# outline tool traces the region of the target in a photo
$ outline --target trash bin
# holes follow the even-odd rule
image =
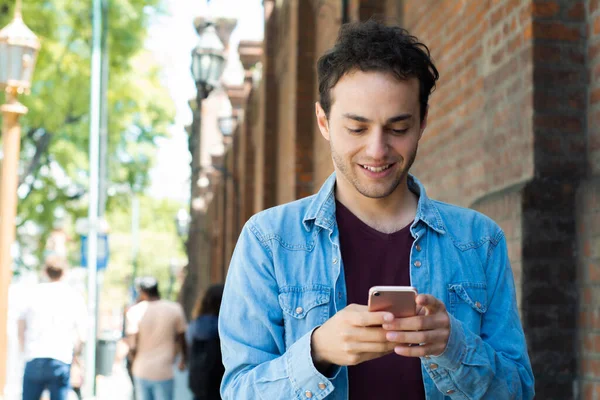
[[[96,354],[96,375],[111,376],[116,354],[117,344],[120,338],[116,335],[107,335],[97,339]]]

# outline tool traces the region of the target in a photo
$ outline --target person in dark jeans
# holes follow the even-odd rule
[[[70,391],[70,371],[74,355],[80,354],[85,334],[85,324],[87,317],[85,303],[82,296],[74,289],[62,280],[66,267],[63,259],[56,257],[50,257],[46,260],[44,269],[48,280],[31,289],[19,317],[19,342],[26,361],[23,379],[23,400],[39,400],[45,388],[50,391],[51,400],[66,400]]]
[[[199,297],[193,311],[193,319],[190,323],[186,335],[186,339],[189,349],[189,387],[194,395],[194,400],[214,400],[221,399],[219,392],[220,386],[224,371],[222,360],[218,330],[218,315],[224,288],[224,284],[215,284],[208,288],[205,295]]]
[[[70,365],[55,359],[47,358],[38,358],[27,362],[25,368],[23,386],[23,400],[39,399],[46,388],[49,390],[51,400],[59,399],[60,400],[67,399],[70,389]]]

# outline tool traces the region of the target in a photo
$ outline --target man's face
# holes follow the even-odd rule
[[[370,198],[384,198],[391,195],[401,183],[405,182],[410,168],[416,156],[418,144],[426,125],[426,117],[420,122],[419,81],[415,78],[400,81],[390,73],[356,71],[343,76],[331,91],[332,104],[328,120],[321,106],[317,102],[317,117],[321,133],[329,141],[334,165],[338,178],[338,187],[352,187],[363,196]]]

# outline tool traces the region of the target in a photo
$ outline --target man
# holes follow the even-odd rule
[[[181,351],[181,358],[179,364],[179,370],[185,370],[187,352],[185,340],[186,322],[182,307],[177,303],[161,299],[157,280],[151,277],[145,277],[138,280],[139,302],[130,308],[126,316],[126,330],[132,361],[132,372],[135,383],[135,392],[138,400],[169,400],[174,398],[174,384],[173,365],[178,352]]]
[[[48,389],[52,400],[66,400],[70,390],[70,368],[74,355],[79,354],[85,338],[85,327],[87,318],[85,304],[81,295],[63,281],[66,266],[60,257],[50,256],[45,263],[44,271],[49,281],[37,285],[29,294],[27,302],[24,306],[18,322],[20,349],[24,354],[26,362],[23,379],[23,400],[39,400],[44,390]]]
[[[428,199],[422,184],[409,171],[427,123],[428,99],[439,76],[426,46],[402,29],[371,21],[343,26],[335,46],[318,61],[319,95],[316,111],[319,129],[329,143],[335,171],[316,195],[257,214],[248,221],[241,234],[228,272],[219,323],[225,371],[220,393],[227,399],[441,399],[531,399],[534,394],[534,381],[516,303],[514,283],[503,232],[493,221],[477,212]],[[366,307],[369,288],[376,285],[414,286],[420,294],[416,297],[418,316],[395,319],[390,312],[369,312]]]

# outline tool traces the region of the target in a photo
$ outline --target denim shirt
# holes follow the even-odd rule
[[[258,213],[247,222],[236,245],[226,281],[219,321],[223,360],[226,371],[221,386],[223,399],[348,399],[348,367],[336,367],[330,376],[325,376],[316,369],[311,358],[311,336],[313,331],[346,305],[346,289],[335,210],[335,174],[332,174],[316,195]],[[441,355],[421,358],[423,380],[427,399],[531,399],[534,395],[534,380],[516,302],[514,283],[503,232],[492,220],[475,211],[431,200],[418,180],[409,175],[408,187],[419,196],[416,217],[410,228],[414,241],[410,256],[410,282],[420,293],[432,295],[444,302],[450,317],[450,334],[446,349]],[[402,388],[398,387],[398,399],[402,399]]]

